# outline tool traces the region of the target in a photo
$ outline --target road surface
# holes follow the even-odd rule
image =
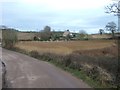
[[[67,72],[64,71],[47,62],[38,60],[30,57],[26,55],[11,51],[4,49],[2,49],[2,58],[3,60],[6,64],[7,71],[7,75],[8,87],[15,88],[91,88],[81,80],[76,78]]]

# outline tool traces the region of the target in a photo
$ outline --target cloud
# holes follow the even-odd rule
[[[10,1],[6,0],[2,1],[2,24],[4,24],[10,27],[19,28],[17,29],[24,30],[35,30],[37,29],[42,30],[45,25],[49,25],[53,28],[51,29],[59,30],[63,30],[68,29],[78,31],[81,29],[83,29],[89,32],[96,32],[100,29],[98,28],[103,28],[107,22],[112,21],[110,20],[117,22],[117,19],[113,17],[115,16],[110,15],[106,15],[104,7],[112,0],[9,0]]]
[[[92,8],[98,8],[107,4],[112,0],[20,0],[21,3],[26,6],[27,4],[28,7],[31,6],[39,7],[40,5],[40,7],[43,6],[53,9],[58,10],[65,10],[68,9],[66,10],[70,9],[69,10],[73,9],[71,10],[76,9],[83,9],[87,8],[85,9]]]

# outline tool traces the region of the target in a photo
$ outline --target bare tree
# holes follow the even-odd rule
[[[51,27],[50,26],[46,26],[43,28],[45,29],[40,32],[40,36],[41,40],[44,40],[42,41],[46,40],[44,41],[49,40],[50,40],[52,34],[51,31]]]
[[[114,36],[114,32],[116,31],[116,27],[117,27],[115,23],[113,21],[111,22],[107,22],[109,23],[105,26],[106,30],[111,31],[113,38]]]
[[[17,30],[13,29],[9,29],[11,28],[7,29],[2,29],[2,46],[9,49],[13,48],[18,39],[17,38]]]
[[[104,31],[103,29],[99,29],[100,35],[102,35]]]
[[[116,16],[118,16],[118,31],[120,31],[120,0],[114,0],[113,4],[111,4],[105,7],[106,11],[106,13],[110,13],[109,14],[111,13],[115,15]]]
[[[111,4],[105,7],[106,11],[106,13],[112,13],[116,15],[120,15],[120,1],[116,0],[114,0],[113,4]]]

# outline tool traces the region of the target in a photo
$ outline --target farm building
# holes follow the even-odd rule
[[[72,35],[72,33],[68,30],[67,30],[63,33],[63,37],[66,37],[70,35],[71,37]]]

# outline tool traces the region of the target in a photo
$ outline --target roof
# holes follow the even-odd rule
[[[64,36],[70,35],[71,34],[69,30],[68,30],[64,32],[63,35]]]

